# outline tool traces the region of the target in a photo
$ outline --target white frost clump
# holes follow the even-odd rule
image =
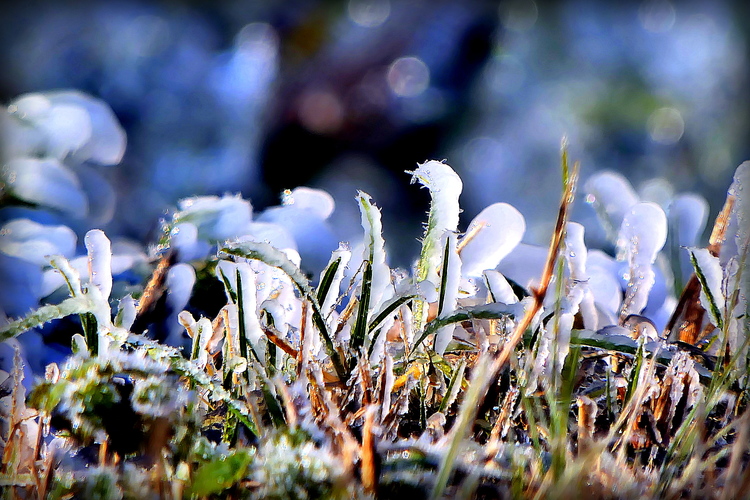
[[[111,245],[110,270],[111,276],[116,276],[147,260],[146,254],[139,248],[135,245],[118,241]],[[48,296],[66,284],[62,276],[55,268],[43,270],[42,285],[41,290],[39,298]],[[81,276],[89,276],[89,256],[80,256],[69,260],[67,264]]]
[[[750,313],[750,171],[750,162],[744,162],[737,168],[729,193],[735,197],[734,208],[729,229],[728,231],[734,231],[735,238],[727,238],[727,243],[734,242],[734,249],[729,245],[725,245],[730,253],[731,257],[728,267],[730,276],[729,283],[729,290],[739,289],[739,298],[737,308],[733,315],[735,318],[739,318],[739,324],[743,322],[740,316],[745,315],[744,321],[747,325],[747,318]]]
[[[442,250],[439,243],[445,231],[457,231],[460,209],[458,200],[463,186],[461,179],[449,165],[433,160],[419,165],[412,173],[412,183],[418,182],[429,189],[432,199],[423,245],[423,253],[421,259],[425,267],[418,270],[418,281],[426,280],[435,283],[439,283],[438,270],[442,261]]]
[[[442,301],[438,304],[439,306],[438,314],[441,318],[447,316],[454,312],[458,306],[459,286],[461,283],[462,267],[462,263],[457,251],[457,237],[455,233],[446,233],[443,246],[447,245],[448,251],[447,274],[444,278],[444,285]],[[434,342],[434,349],[438,354],[442,355],[453,337],[453,333],[456,327],[455,325],[449,325],[437,331]]]
[[[495,268],[501,260],[505,257],[520,243],[525,231],[525,220],[522,214],[514,207],[506,203],[495,203],[482,210],[469,224],[466,234],[469,239],[460,252],[464,276],[480,276],[482,271]]]
[[[489,291],[494,302],[506,304],[514,304],[518,302],[518,299],[514,292],[512,287],[505,277],[499,271],[493,270],[485,270],[484,275]]]
[[[70,216],[81,218],[91,215],[99,223],[105,223],[111,218],[114,207],[113,189],[89,164],[112,165],[119,163],[124,153],[126,140],[124,132],[113,112],[105,102],[76,91],[55,91],[22,95],[0,112],[0,160],[4,166],[0,174],[0,179],[14,196],[29,203],[53,209]]]
[[[167,303],[171,312],[168,319],[168,327],[169,329],[166,340],[167,344],[177,347],[181,347],[183,343],[182,330],[177,320],[178,315],[187,305],[192,294],[196,279],[195,271],[191,265],[184,263],[177,263],[169,269],[166,276],[167,298]]]
[[[238,237],[247,233],[252,219],[253,208],[249,201],[243,199],[239,196],[226,195],[222,197],[212,196],[199,196],[183,199],[178,202],[179,211],[175,216],[175,223],[191,222],[197,228],[199,237],[215,242]]]
[[[632,206],[639,201],[638,197],[631,185],[622,175],[610,171],[606,171],[595,174],[589,178],[584,187],[587,202],[593,205],[610,239],[614,239],[627,213]]]
[[[88,200],[77,175],[68,167],[55,158],[14,158],[5,164],[2,177],[9,191],[22,200],[38,205],[50,207],[70,216],[87,216],[89,208]]]
[[[382,226],[380,210],[372,204],[370,196],[360,191],[357,196],[357,201],[360,207],[361,221],[364,231],[364,246],[362,259],[371,262],[372,278],[370,292],[370,301],[368,309],[368,322],[373,317],[386,301],[394,295],[394,288],[391,282],[391,271],[386,262],[385,242],[382,235]],[[372,359],[376,360],[382,357],[385,339],[385,335],[381,334],[377,339],[376,343],[372,350]],[[391,316],[381,325],[380,330],[387,331],[394,322]]]
[[[692,193],[677,195],[668,206],[668,215],[670,234],[673,248],[693,247],[698,245],[698,240],[704,229],[707,222],[709,208],[708,203],[702,196]],[[684,252],[679,252],[680,268],[684,280],[692,274],[692,266],[688,257]]]
[[[72,156],[76,163],[88,161],[102,165],[113,165],[120,162],[124,153],[126,144],[126,136],[115,115],[106,103],[81,92],[68,90],[40,93],[24,94],[12,102],[8,107],[8,114],[3,117],[4,133],[7,143],[6,153],[15,156],[48,156],[60,159]]]
[[[347,268],[351,259],[352,253],[347,244],[340,244],[338,249],[332,253],[329,265],[337,260],[341,259],[338,268],[332,280],[328,294],[324,298],[320,305],[323,316],[328,319],[329,327],[331,327],[335,318],[331,318],[338,300],[342,282]],[[321,273],[319,281],[322,281],[325,269]]]
[[[259,318],[258,303],[257,296],[258,292],[255,273],[248,262],[241,261],[236,263],[223,260],[218,263],[216,271],[217,275],[222,281],[226,279],[231,290],[237,297],[237,302],[241,303],[244,311],[243,324],[245,336],[261,360],[265,359],[265,342],[262,341],[264,337]]]
[[[321,269],[326,263],[331,251],[336,248],[338,241],[327,220],[335,209],[335,203],[331,195],[323,190],[306,187],[298,187],[290,191],[285,191],[282,197],[282,205],[269,208],[258,216],[257,221],[278,227],[282,227],[292,238],[295,243],[293,247],[299,252],[306,267],[310,269]]]
[[[0,252],[32,263],[41,266],[47,265],[47,256],[54,255],[62,255],[69,258],[74,254],[77,239],[75,234],[69,227],[61,225],[57,226],[43,225],[28,219],[13,219],[0,228]]]
[[[211,245],[228,240],[266,242],[279,249],[291,249],[300,254],[308,270],[318,270],[323,267],[331,251],[335,249],[337,241],[327,220],[335,208],[333,198],[325,191],[304,187],[283,193],[281,205],[268,208],[255,218],[251,202],[237,195],[211,196],[199,196],[183,199],[178,202],[179,211],[173,217],[172,245],[178,250],[178,259],[186,261],[204,258],[208,255]]]
[[[712,255],[708,249],[698,248],[689,248],[688,250],[696,262],[705,280],[706,287],[701,286],[700,299],[701,305],[708,313],[714,326],[721,326],[723,319],[721,315],[725,305],[725,297],[722,289],[723,277],[723,271],[718,257]],[[716,307],[716,312],[712,306],[712,302]],[[709,293],[712,298],[709,300]]]
[[[588,251],[584,242],[585,227],[578,223],[570,222],[566,226],[565,255],[569,273],[567,287],[567,293],[564,304],[563,313],[570,315],[571,325],[573,316],[580,310],[583,318],[584,327],[596,330],[598,321],[594,298],[589,287],[589,274],[587,268]]]
[[[112,287],[112,254],[110,241],[102,230],[95,229],[88,232],[84,239],[85,244],[88,254],[88,274],[90,278],[90,284],[98,288],[104,300],[108,300]]]
[[[657,255],[666,242],[667,230],[667,220],[664,212],[659,205],[649,202],[635,204],[624,216],[618,237],[617,243],[619,260],[627,260],[629,266],[627,287],[624,300],[620,312],[620,318],[624,319],[631,314],[639,314],[645,307],[648,301],[649,293],[655,282],[656,278],[653,266]]]

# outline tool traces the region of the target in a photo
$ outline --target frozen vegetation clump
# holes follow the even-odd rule
[[[0,483],[6,498],[374,498],[567,497],[584,494],[594,498],[733,498],[750,488],[748,405],[750,393],[748,271],[750,162],[739,166],[706,245],[699,239],[707,224],[707,204],[698,194],[677,195],[660,203],[640,199],[624,177],[604,171],[583,182],[583,198],[599,215],[617,255],[586,247],[586,228],[568,216],[577,194],[578,164],[570,165],[563,145],[560,208],[548,248],[524,244],[525,221],[522,213],[504,202],[488,206],[463,229],[459,227],[461,180],[447,162],[427,161],[408,174],[432,195],[420,253],[410,269],[391,269],[378,204],[365,192],[351,193],[361,212],[362,240],[330,246],[335,231],[328,221],[336,206],[327,192],[301,187],[283,193],[280,205],[255,214],[251,202],[233,194],[182,199],[163,224],[162,238],[147,250],[93,228],[103,206],[94,166],[118,163],[126,140],[107,105],[76,92],[51,92],[19,97],[2,115],[4,149],[3,196],[19,207],[0,232],[0,266],[7,271],[0,304],[0,415],[2,419]],[[38,220],[23,216],[43,212],[56,218]]]

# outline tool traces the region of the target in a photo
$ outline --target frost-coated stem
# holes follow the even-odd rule
[[[84,314],[90,312],[93,308],[88,296],[84,295],[79,297],[73,297],[65,300],[57,305],[46,305],[37,309],[27,316],[4,325],[0,331],[0,342],[10,339],[32,328],[41,326],[47,322],[75,314]]]
[[[440,242],[443,235],[446,231],[457,231],[460,209],[458,199],[462,190],[462,181],[449,165],[433,160],[420,165],[412,174],[412,183],[418,182],[429,189],[432,199],[427,224],[422,242],[422,248],[416,271],[416,282],[429,281],[434,287],[439,281],[438,271],[442,258],[442,249]],[[420,331],[426,322],[428,310],[426,303],[422,300],[415,301],[414,331]]]

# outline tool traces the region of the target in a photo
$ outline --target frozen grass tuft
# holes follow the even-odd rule
[[[390,269],[378,206],[366,193],[358,193],[363,239],[336,248],[316,281],[305,271],[303,254],[321,257],[310,234],[325,226],[335,204],[327,193],[302,187],[286,193],[282,204],[255,217],[250,202],[237,196],[189,198],[164,223],[163,236],[149,252],[112,243],[102,231],[92,230],[84,238],[87,256],[74,257],[75,235],[64,226],[45,228],[32,221],[12,221],[3,228],[2,258],[17,259],[44,279],[44,293],[36,289],[37,309],[2,324],[0,334],[8,360],[0,371],[1,481],[5,498],[568,498],[577,494],[595,498],[735,498],[750,489],[749,415],[750,383],[748,308],[748,163],[740,166],[705,249],[694,241],[706,221],[702,202],[678,197],[666,208],[640,200],[626,179],[606,172],[586,181],[584,198],[593,204],[619,254],[615,257],[585,246],[585,227],[569,219],[577,188],[578,165],[571,165],[563,148],[561,203],[548,248],[521,244],[526,222],[518,210],[502,202],[486,208],[462,233],[458,226],[460,179],[448,164],[429,160],[410,174],[432,194],[421,252],[411,269]],[[98,101],[64,93],[24,97],[14,105],[30,117],[18,125],[49,136],[45,152],[58,166],[77,157],[115,164],[125,143]],[[61,176],[9,185],[14,197],[65,212],[85,204],[75,189],[76,169]],[[27,366],[35,354],[24,350],[40,325],[67,317],[56,337],[65,338],[73,351],[32,384]],[[67,130],[58,113],[87,124],[87,109],[108,124],[105,135]],[[37,198],[59,184],[65,205]],[[122,283],[125,270],[142,278],[139,285]],[[683,261],[693,264],[684,286],[680,274]],[[32,153],[18,145],[18,158]]]

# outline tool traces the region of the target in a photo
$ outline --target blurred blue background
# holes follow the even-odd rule
[[[428,159],[446,159],[464,179],[462,227],[484,207],[499,200],[511,203],[525,215],[529,226],[524,242],[546,244],[556,215],[560,189],[559,151],[562,136],[568,137],[572,157],[582,161],[582,178],[605,168],[622,172],[637,188],[655,198],[670,190],[699,192],[711,202],[711,219],[720,207],[735,167],[750,157],[748,119],[747,3],[727,0],[672,2],[665,0],[617,3],[590,0],[475,2],[368,0],[259,2],[258,1],[80,2],[29,1],[3,7],[0,30],[0,95],[5,103],[21,93],[73,87],[102,98],[112,107],[128,133],[128,149],[121,165],[99,170],[115,187],[118,203],[113,217],[87,224],[146,243],[156,239],[159,218],[186,195],[238,192],[251,199],[256,210],[278,203],[281,190],[303,184],[328,190],[338,202],[332,220],[339,239],[356,239],[361,230],[354,198],[357,188],[368,192],[383,210],[385,238],[393,244],[392,264],[406,266],[417,253],[428,197],[403,172]],[[586,224],[588,246],[607,246],[591,209],[579,199],[572,218]]]

